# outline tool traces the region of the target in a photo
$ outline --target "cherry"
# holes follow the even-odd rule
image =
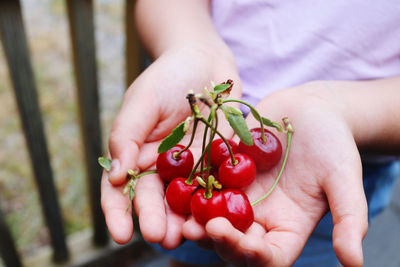
[[[210,154],[210,163],[212,167],[218,168],[225,159],[230,157],[229,151],[226,144],[225,143],[222,139],[216,139],[211,143]],[[231,147],[233,152],[234,153],[238,152],[238,144],[232,140],[229,139],[227,140]],[[206,153],[204,158],[206,162],[207,161],[208,153]]]
[[[163,153],[159,154],[156,162],[156,166],[158,173],[164,182],[171,182],[174,178],[179,177],[188,177],[190,174],[193,167],[194,163],[193,155],[189,149],[183,152],[175,159],[174,154],[182,150],[185,147],[181,145],[177,145],[169,150]]]
[[[232,163],[231,158],[226,159],[219,167],[219,173],[218,178],[222,185],[229,188],[240,188],[245,187],[251,184],[254,180],[256,176],[256,166],[254,162],[250,157],[245,154],[240,153],[236,153],[234,156],[237,162],[234,166]]]
[[[228,210],[225,217],[228,219],[235,228],[243,232],[244,232],[250,227],[254,220],[254,215],[252,207],[249,201],[247,196],[242,191],[235,189],[227,189],[222,191],[227,203],[227,208]]]
[[[192,196],[194,192],[198,186],[198,182],[194,179],[192,185],[186,184],[186,178],[179,177],[172,180],[168,186],[166,192],[166,199],[168,204],[173,211],[179,214],[189,214],[191,210],[190,207],[190,203]]]
[[[193,216],[198,223],[204,225],[213,218],[218,217],[224,217],[227,211],[227,204],[225,198],[223,194],[217,191],[212,191],[212,197],[209,199],[205,198],[204,193],[205,195],[206,190],[201,188],[201,189],[197,190],[193,196],[190,203],[191,209]]]
[[[254,143],[252,146],[248,146],[241,142],[239,142],[239,152],[244,153],[250,156],[254,161],[259,171],[265,171],[270,169],[276,165],[280,160],[282,153],[282,146],[278,138],[271,132],[265,129],[266,142],[263,141],[261,134],[261,128],[254,128],[250,130]]]

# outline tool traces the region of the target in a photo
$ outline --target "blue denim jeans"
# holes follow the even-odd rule
[[[400,160],[387,163],[363,163],[363,177],[364,188],[368,204],[368,209],[369,221],[377,215],[389,204],[395,181],[400,174]],[[307,267],[318,266],[337,266],[338,262],[332,246],[332,232],[333,226],[331,213],[329,211],[319,223],[309,239],[302,253],[294,265],[296,267],[309,266]],[[206,265],[222,261],[214,251],[206,250],[197,247],[195,242],[187,241],[176,249],[170,251],[163,249],[158,245],[153,245],[156,249],[165,253],[177,260],[182,262],[202,265]]]

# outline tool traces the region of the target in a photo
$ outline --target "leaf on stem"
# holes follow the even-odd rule
[[[252,137],[242,113],[239,109],[236,108],[231,106],[226,106],[224,105],[220,107],[223,111],[230,125],[234,131],[239,137],[243,143],[249,146],[253,145],[253,141]]]
[[[98,163],[99,163],[101,167],[103,167],[106,171],[110,171],[111,167],[111,163],[112,163],[111,159],[104,157],[99,157],[98,159]]]
[[[263,117],[256,112],[256,111],[251,108],[250,109],[250,110],[253,116],[256,120],[260,122],[262,121],[263,124],[269,127],[271,127],[276,128],[279,132],[283,132],[283,129],[281,125],[277,122],[272,121],[267,118]]]
[[[213,93],[218,94],[222,93],[229,89],[232,85],[227,83],[222,83],[224,84],[220,84],[214,87],[214,89]]]
[[[250,108],[250,110],[253,116],[257,121],[261,122],[261,116],[258,114],[260,113],[258,113],[252,108]]]
[[[276,128],[279,132],[283,132],[283,128],[282,128],[281,124],[280,124],[277,122],[272,121],[264,117],[262,117],[262,120],[263,124],[267,126]]]
[[[180,142],[183,138],[185,134],[184,127],[185,122],[182,122],[172,131],[173,132],[169,135],[163,140],[158,148],[158,153],[162,153],[167,151],[172,148]]]
[[[132,201],[135,195],[135,193],[134,188],[130,187],[129,192],[129,199]]]
[[[130,185],[128,184],[124,187],[123,192],[123,194],[126,195],[127,194],[129,189],[130,189]]]

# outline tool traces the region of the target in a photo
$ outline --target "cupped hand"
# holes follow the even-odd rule
[[[160,57],[135,80],[126,93],[121,109],[114,123],[109,139],[109,146],[112,163],[111,171],[103,173],[101,188],[101,201],[103,210],[108,228],[114,240],[118,243],[127,243],[131,238],[133,233],[132,210],[126,211],[129,204],[129,197],[122,194],[128,169],[144,171],[153,168],[157,157],[157,149],[162,139],[166,137],[178,124],[191,114],[190,107],[185,97],[190,89],[200,93],[205,86],[210,87],[210,81],[217,83],[225,81],[229,78],[235,80],[233,94],[240,98],[240,83],[234,61],[227,58],[223,58],[221,54],[214,54],[195,47],[191,47],[167,52]],[[182,237],[182,226],[186,218],[172,212],[164,202],[164,184],[156,173],[141,177],[135,188],[134,208],[139,218],[140,227],[144,239],[152,243],[160,243],[163,247],[171,249],[179,245]],[[201,147],[201,139],[200,135],[195,140],[191,149],[196,155],[196,148]],[[181,143],[185,145],[189,142],[187,135]],[[228,135],[232,135],[232,131],[224,131]]]
[[[283,117],[288,116],[295,130],[286,168],[277,186],[270,196],[254,206],[255,221],[245,234],[237,230],[224,218],[217,218],[208,222],[205,228],[196,223],[192,218],[183,225],[183,233],[186,238],[193,240],[211,239],[216,250],[223,259],[236,265],[261,266],[291,266],[300,254],[310,235],[320,220],[330,208],[332,214],[334,227],[333,232],[333,247],[340,262],[345,266],[361,266],[363,262],[362,248],[361,244],[368,228],[367,205],[363,189],[361,161],[346,115],[351,109],[345,106],[328,82],[314,82],[295,88],[280,91],[269,96],[259,103],[256,107],[262,115],[276,121]],[[271,171],[258,174],[254,183],[244,190],[250,201],[255,201],[269,190],[279,170],[280,164]],[[258,123],[252,118],[248,118],[249,128],[258,127]],[[286,144],[286,138],[284,134],[278,134],[284,148]]]

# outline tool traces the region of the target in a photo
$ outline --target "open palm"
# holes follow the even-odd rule
[[[153,168],[157,157],[157,148],[161,141],[181,122],[192,113],[185,97],[190,89],[199,91],[212,80],[220,83],[230,77],[238,81],[233,91],[236,97],[240,97],[239,79],[234,65],[221,59],[214,63],[216,57],[197,51],[183,51],[167,53],[158,59],[134,82],[126,93],[122,107],[114,123],[109,142],[110,153],[113,160],[111,171],[103,173],[101,190],[102,196],[102,206],[108,228],[114,240],[118,243],[128,243],[133,233],[132,210],[125,211],[129,205],[129,197],[122,194],[126,180],[127,170],[134,169],[147,170]],[[133,205],[138,216],[142,234],[147,241],[153,243],[160,243],[163,247],[171,249],[179,245],[182,238],[182,228],[185,218],[170,211],[164,201],[164,184],[156,173],[145,176],[138,181]],[[195,155],[200,151],[202,135],[198,135],[193,144],[191,149]],[[228,136],[232,135],[233,131],[224,126],[225,130],[220,130]],[[188,144],[188,136],[187,135],[181,144]],[[194,62],[193,58],[200,58]]]
[[[334,226],[333,243],[338,259],[346,266],[362,266],[362,257],[361,242],[367,230],[367,207],[362,184],[361,161],[351,133],[340,113],[329,91],[319,90],[317,94],[307,84],[304,88],[295,88],[272,95],[261,102],[257,107],[260,113],[275,120],[287,115],[290,119],[295,131],[286,169],[273,193],[266,199],[254,206],[255,222],[245,234],[235,229],[226,219],[218,218],[209,222],[205,229],[196,223],[193,219],[185,223],[183,235],[189,239],[196,240],[203,239],[207,236],[212,238],[215,248],[222,258],[237,265],[262,266],[290,266],[300,254],[308,238],[324,214],[330,209],[332,213]],[[251,201],[255,201],[267,192],[273,183],[279,168],[277,167],[271,171],[264,173],[259,173],[254,183],[244,190]],[[250,127],[257,127],[258,123],[249,117],[248,122]],[[287,144],[283,134],[279,136],[283,145]]]

